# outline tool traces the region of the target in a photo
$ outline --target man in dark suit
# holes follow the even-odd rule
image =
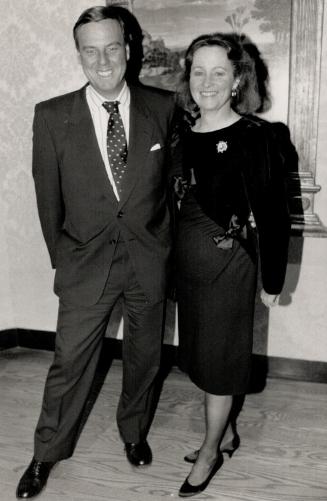
[[[33,147],[33,170],[40,221],[53,266],[56,270],[54,290],[59,297],[59,306],[55,354],[46,381],[41,414],[36,428],[34,458],[19,483],[16,494],[18,498],[28,498],[37,495],[45,485],[52,466],[58,461],[71,456],[75,446],[84,408],[89,394],[107,325],[114,306],[120,297],[123,301],[125,328],[123,343],[123,386],[117,412],[117,421],[128,459],[135,466],[149,464],[153,456],[146,440],[153,406],[153,385],[159,366],[162,337],[163,316],[171,241],[169,213],[167,203],[167,186],[169,157],[168,138],[174,112],[174,99],[171,93],[132,84],[126,78],[131,61],[133,40],[122,7],[93,7],[82,13],[74,28],[74,37],[88,85],[79,90],[38,104],[35,109]]]

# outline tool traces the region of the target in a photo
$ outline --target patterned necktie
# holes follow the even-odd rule
[[[127,143],[122,119],[118,107],[119,101],[114,101],[112,102],[104,102],[103,106],[109,114],[107,133],[107,150],[110,166],[119,196],[122,192],[122,179],[126,170],[127,154]]]

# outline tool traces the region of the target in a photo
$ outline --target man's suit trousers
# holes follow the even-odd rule
[[[154,381],[159,368],[162,338],[164,302],[152,303],[145,297],[138,283],[124,242],[118,241],[114,257],[103,294],[97,304],[87,307],[78,307],[60,301],[54,359],[47,376],[41,413],[35,433],[35,458],[40,461],[56,461],[70,457],[74,451],[83,414],[93,381],[104,337],[111,313],[117,300],[122,297],[125,329],[122,343],[123,373],[122,391],[117,412],[117,420],[119,431],[124,442],[138,442],[146,437],[152,414]]]

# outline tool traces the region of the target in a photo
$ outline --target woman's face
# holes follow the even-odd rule
[[[231,91],[233,87],[237,86],[234,76],[232,62],[228,59],[226,50],[219,46],[205,46],[200,48],[194,53],[193,58],[190,75],[190,91],[194,100],[201,110],[208,111],[217,111],[226,108],[230,108]]]

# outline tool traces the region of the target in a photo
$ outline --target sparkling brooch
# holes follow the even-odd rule
[[[226,151],[228,147],[228,145],[226,141],[219,141],[216,145],[217,151],[218,153],[222,153]]]

